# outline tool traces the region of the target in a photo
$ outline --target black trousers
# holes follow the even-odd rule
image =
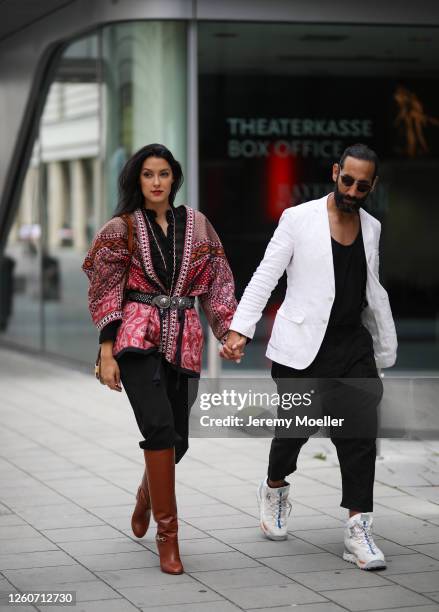
[[[159,361],[159,355],[157,351],[147,353],[125,352],[118,359],[122,383],[134,412],[137,424],[144,439],[138,443],[141,449],[157,450],[175,447],[175,462],[179,462],[188,449],[189,423],[190,410],[196,398],[198,383],[197,379],[181,372],[179,378],[177,370],[164,359],[161,360],[160,371],[160,384],[153,382],[153,377]],[[192,378],[191,385],[187,385],[189,378]]]
[[[354,328],[344,328],[329,329],[318,353],[311,365],[301,371],[273,362],[271,374],[276,383],[279,395],[288,391],[301,392],[305,391],[306,379],[312,378],[319,388],[321,415],[329,414],[334,417],[350,416],[354,423],[353,431],[358,432],[359,436],[351,437],[330,430],[331,440],[336,448],[342,476],[342,497],[341,506],[353,510],[368,512],[373,511],[373,489],[375,473],[376,447],[377,408],[383,394],[383,387],[376,368],[374,357],[372,339],[366,328],[361,326]],[[300,450],[317,428],[304,437],[285,437],[279,432],[272,441],[269,458],[268,478],[272,480],[281,480],[296,471]],[[354,385],[350,387],[334,380],[343,378],[368,379],[366,389],[360,389]]]

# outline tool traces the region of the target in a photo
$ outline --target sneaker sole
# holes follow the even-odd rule
[[[343,559],[348,562],[356,564],[360,569],[368,571],[373,570],[385,569],[386,565],[385,561],[379,560],[374,560],[367,563],[360,561],[353,553],[343,552]]]
[[[271,534],[265,527],[263,521],[260,521],[259,525],[262,532],[265,537],[273,541],[282,541],[288,539],[288,534],[283,535],[279,535],[279,536]],[[260,511],[262,501],[261,496],[261,490],[260,492],[261,487],[259,486],[256,493],[259,509]]]

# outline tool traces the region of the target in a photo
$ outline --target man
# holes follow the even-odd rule
[[[266,354],[273,362],[272,375],[278,386],[278,393],[288,383],[291,388],[300,388],[306,378],[322,379],[369,378],[375,385],[375,392],[356,396],[358,401],[349,401],[350,415],[355,411],[355,420],[365,415],[372,423],[376,422],[376,409],[382,394],[382,385],[377,368],[391,367],[395,363],[397,343],[395,329],[387,293],[379,282],[379,251],[380,223],[362,208],[378,180],[378,159],[375,153],[362,143],[347,147],[338,163],[333,164],[332,177],[335,184],[334,192],[324,197],[285,210],[267,248],[263,259],[245,290],[231,324],[227,341],[220,351],[223,358],[240,361],[245,343],[254,335],[256,325],[271,293],[283,272],[287,271],[287,287],[286,296],[276,315]],[[371,532],[376,452],[376,428],[370,436],[339,437],[330,434],[337,449],[342,477],[343,495],[341,506],[350,510],[345,532],[344,559],[355,563],[362,569],[379,569],[385,567],[384,555],[374,542]],[[290,486],[284,479],[295,471],[300,449],[309,437],[283,437],[276,433],[271,445],[267,478],[259,485],[260,527],[267,538],[278,540],[287,538],[287,520],[291,505],[288,498]],[[360,422],[356,431],[364,432]]]

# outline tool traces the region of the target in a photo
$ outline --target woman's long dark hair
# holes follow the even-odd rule
[[[144,197],[141,190],[140,183],[140,176],[144,160],[150,157],[155,157],[165,159],[171,167],[174,181],[172,185],[168,201],[172,207],[176,194],[183,183],[184,178],[180,163],[176,160],[170,151],[163,145],[154,143],[145,146],[132,155],[132,156],[125,164],[119,177],[119,201],[113,216],[119,216],[125,213],[130,213],[144,205]]]

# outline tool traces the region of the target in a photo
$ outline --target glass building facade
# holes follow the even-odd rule
[[[38,133],[2,261],[3,288],[0,318],[0,337],[8,342],[90,363],[96,351],[97,337],[87,310],[87,280],[80,266],[95,231],[111,216],[117,201],[117,177],[124,162],[137,149],[148,142],[162,142],[174,152],[186,171],[189,164],[188,82],[197,79],[198,144],[195,148],[199,202],[188,202],[184,186],[175,203],[195,204],[208,216],[222,239],[234,273],[238,299],[258,264],[283,210],[332,191],[331,168],[347,145],[362,141],[376,150],[381,160],[379,185],[368,201],[367,209],[382,222],[381,253],[381,279],[389,293],[399,338],[397,370],[437,371],[439,360],[439,277],[438,214],[433,178],[439,167],[439,41],[434,27],[296,24],[288,23],[204,22],[197,23],[197,61],[188,63],[187,21],[162,21],[137,21],[108,25],[68,44],[58,62],[38,128]],[[268,364],[264,354],[275,313],[283,297],[286,281],[283,277],[274,291],[240,368],[263,370]],[[215,351],[210,351],[203,364],[211,366]],[[224,369],[237,367],[225,362]]]

